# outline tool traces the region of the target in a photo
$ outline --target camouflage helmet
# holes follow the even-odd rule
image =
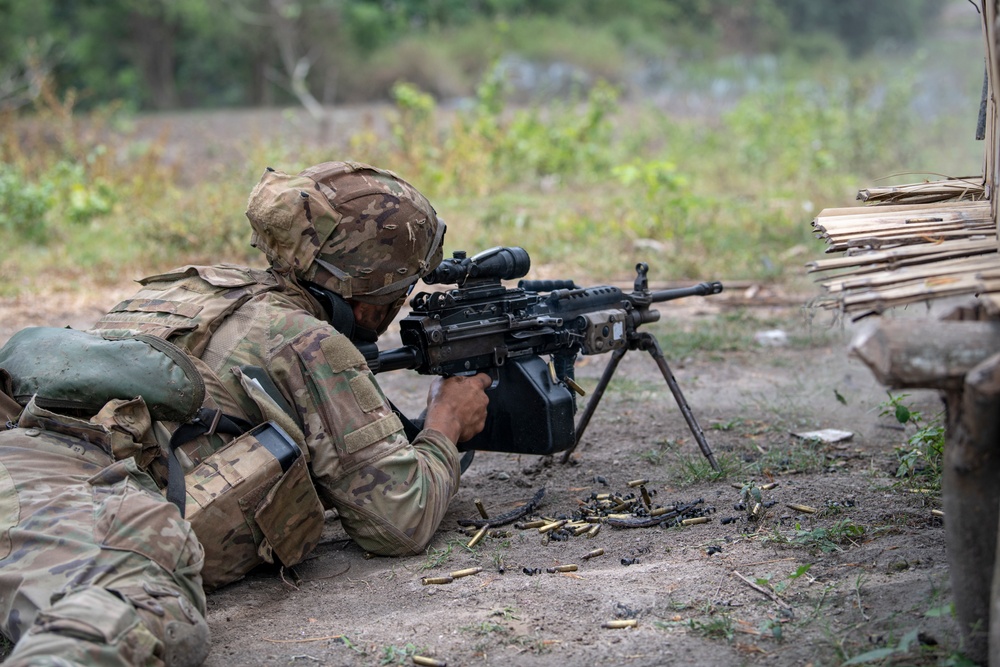
[[[343,297],[378,304],[391,304],[406,294],[409,288],[441,262],[445,224],[438,219],[432,205],[415,188],[392,172],[353,162],[327,162],[309,168],[294,176],[268,168],[250,195],[246,213],[254,232],[251,244],[262,250],[276,269],[289,270],[302,280],[315,283]]]

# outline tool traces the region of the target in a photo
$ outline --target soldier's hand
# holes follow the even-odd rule
[[[447,378],[435,378],[430,387],[424,427],[434,429],[444,434],[455,443],[464,442],[479,433],[484,428],[487,413],[488,399],[484,391],[493,383],[491,377],[483,372],[473,376],[455,376]]]

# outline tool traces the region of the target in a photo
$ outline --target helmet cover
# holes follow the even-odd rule
[[[411,185],[391,172],[355,162],[327,162],[309,168],[294,176],[268,169],[250,195],[246,213],[254,232],[252,244],[262,250],[275,268],[289,270],[302,280],[315,283],[341,296],[379,304],[393,303],[442,261],[442,244],[445,228],[428,200]]]

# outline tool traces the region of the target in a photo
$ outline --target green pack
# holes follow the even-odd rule
[[[111,339],[69,328],[33,327],[16,332],[0,350],[0,389],[23,407],[35,396],[36,404],[47,409],[96,413],[111,399],[133,399],[141,395],[153,420],[186,422],[194,417],[205,400],[205,384],[203,378],[185,352],[171,343],[152,336],[142,334],[127,338]]]

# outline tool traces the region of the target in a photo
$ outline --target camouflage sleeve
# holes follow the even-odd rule
[[[269,365],[273,379],[286,389],[303,423],[312,475],[324,505],[338,509],[344,529],[363,548],[379,555],[402,555],[422,552],[436,531],[459,484],[459,455],[453,443],[439,431],[425,430],[411,443],[406,440],[399,418],[391,411],[383,393],[356,348],[345,337],[326,327],[305,332],[278,350]]]

